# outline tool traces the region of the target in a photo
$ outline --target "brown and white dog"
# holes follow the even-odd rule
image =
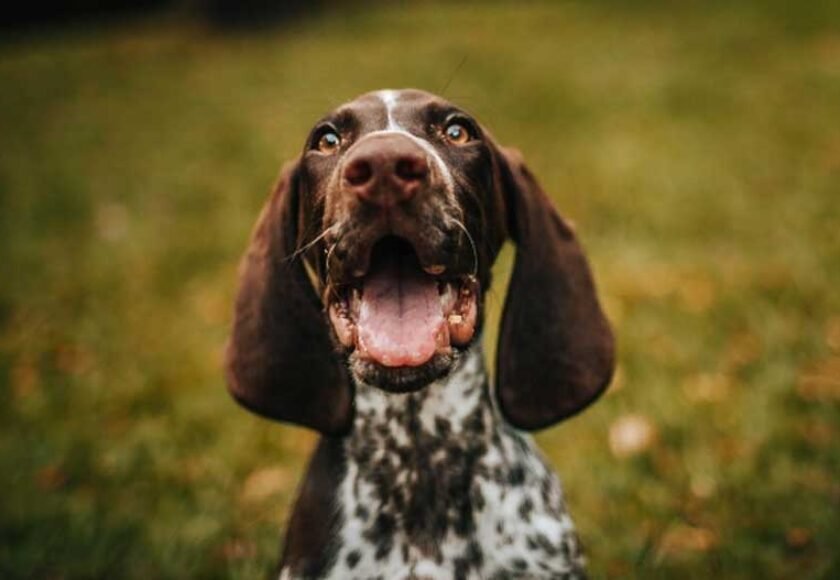
[[[614,362],[613,335],[599,305],[589,267],[572,229],[558,214],[516,152],[499,147],[477,121],[453,104],[418,89],[369,93],[337,108],[314,126],[301,157],[287,166],[262,212],[243,263],[227,366],[230,393],[244,406],[260,415],[313,428],[323,434],[302,484],[285,539],[279,573],[282,578],[582,578],[583,557],[557,481],[524,431],[541,429],[579,412],[599,396],[611,378]],[[499,333],[495,387],[490,387],[478,340],[492,263],[508,237],[518,248]]]

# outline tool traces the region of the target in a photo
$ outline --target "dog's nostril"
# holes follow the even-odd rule
[[[405,156],[397,160],[395,168],[395,172],[397,177],[404,181],[419,181],[425,178],[428,173],[428,166],[424,158],[417,156]]]
[[[366,159],[357,159],[349,164],[344,171],[344,177],[349,184],[355,186],[363,185],[371,179],[373,172],[371,164]]]

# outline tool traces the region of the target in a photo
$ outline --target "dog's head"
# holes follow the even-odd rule
[[[516,152],[500,148],[471,116],[445,100],[419,90],[370,92],[338,108],[315,124],[300,158],[283,169],[279,182],[262,212],[244,260],[227,363],[230,391],[243,405],[260,414],[335,434],[348,428],[353,412],[353,379],[394,393],[417,390],[448,373],[479,333],[491,266],[508,236],[517,244],[517,254],[500,330],[497,363],[498,401],[506,419],[519,428],[541,429],[581,410],[597,397],[609,382],[613,367],[613,338],[597,299],[587,262],[570,226],[561,219]]]

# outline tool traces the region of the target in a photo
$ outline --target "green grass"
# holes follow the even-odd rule
[[[314,435],[261,420],[235,407],[222,386],[220,355],[230,318],[237,260],[281,162],[297,154],[311,122],[334,105],[372,88],[414,86],[445,94],[478,115],[503,143],[519,147],[564,214],[578,224],[621,346],[618,379],[608,394],[588,412],[538,436],[562,478],[596,578],[840,578],[840,186],[840,18],[827,2],[788,11],[783,4],[690,3],[678,12],[654,1],[634,10],[608,2],[547,4],[407,4],[402,8],[345,9],[253,35],[220,35],[182,19],[160,16],[133,23],[72,28],[8,39],[0,45],[0,338],[0,577],[15,578],[259,578],[274,559],[283,520]],[[651,429],[652,437],[632,454],[609,442],[629,416]],[[511,267],[507,251],[499,271]]]

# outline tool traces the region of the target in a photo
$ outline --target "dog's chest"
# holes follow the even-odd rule
[[[496,415],[490,403],[480,352],[473,352],[454,374],[416,394],[393,396],[361,385],[357,392],[357,416],[353,434],[346,439],[347,468],[338,492],[339,526],[334,541],[334,557],[327,578],[402,578],[560,578],[582,576],[582,558],[572,523],[566,511],[558,481],[539,456],[530,439],[510,429]]]

